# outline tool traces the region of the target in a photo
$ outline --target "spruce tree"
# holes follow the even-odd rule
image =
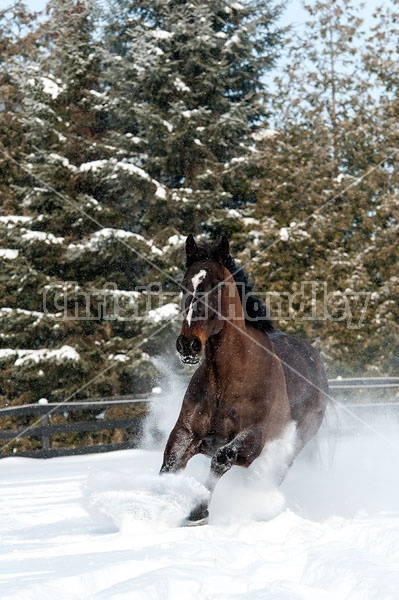
[[[26,175],[18,166],[24,151],[21,122],[23,115],[23,96],[19,85],[16,71],[17,65],[26,64],[28,57],[36,52],[34,29],[35,25],[35,14],[28,11],[23,3],[19,1],[0,11],[0,206],[5,213],[15,210],[21,197],[20,189],[26,179]]]
[[[157,187],[150,196],[140,197],[130,184],[129,171],[125,171],[118,182],[124,188],[123,203],[135,208],[139,232],[165,238],[170,230],[218,233],[221,222],[225,228],[236,227],[228,210],[253,200],[253,190],[244,184],[244,178],[253,157],[255,143],[251,135],[265,115],[265,104],[262,99],[265,72],[273,66],[280,41],[280,33],[275,24],[279,10],[270,0],[255,0],[243,3],[230,1],[173,0],[169,2],[124,0],[114,0],[110,4],[106,38],[111,51],[108,55],[109,98],[111,119],[110,141],[120,149],[122,160],[141,168],[162,187]]]
[[[266,129],[259,163],[260,187],[259,199],[254,215],[261,222],[253,252],[265,255],[266,261],[257,264],[258,279],[271,289],[286,292],[300,292],[301,282],[314,281],[322,288],[322,282],[326,283],[328,291],[351,299],[354,311],[356,293],[372,293],[374,288],[362,259],[362,252],[373,243],[374,227],[375,191],[382,169],[377,167],[382,157],[375,120],[376,101],[372,91],[372,82],[363,67],[361,51],[364,41],[360,9],[350,0],[338,0],[332,3],[318,0],[305,6],[309,16],[304,31],[289,38],[286,70],[276,80],[277,91],[273,102],[274,130]],[[324,349],[330,372],[362,372],[378,363],[377,355],[369,353],[370,317],[372,309],[371,304],[360,329],[348,334],[348,320],[287,320],[284,324],[289,331],[304,333]],[[356,312],[356,321],[361,316],[361,302],[366,298],[360,294]],[[329,307],[331,315],[337,319],[340,311],[332,309],[333,296]],[[308,298],[305,313],[312,314],[311,298]],[[303,312],[298,298],[296,309],[297,317]],[[348,355],[354,358],[348,366]]]
[[[24,63],[15,61],[14,66],[22,105],[20,129],[23,140],[22,170],[26,175],[18,212],[5,217],[0,223],[8,246],[17,257],[8,267],[5,280],[6,302],[0,314],[2,323],[2,392],[6,401],[22,403],[37,400],[43,396],[52,400],[149,390],[154,371],[141,349],[133,351],[140,338],[133,345],[131,338],[140,334],[141,323],[116,319],[111,307],[123,296],[121,303],[128,306],[137,298],[131,291],[141,280],[145,260],[137,260],[130,247],[139,248],[142,255],[151,251],[146,242],[123,229],[124,215],[115,214],[108,200],[107,180],[96,176],[97,161],[113,154],[114,150],[102,144],[106,118],[102,103],[103,85],[93,2],[52,0],[47,7],[47,20],[41,23],[36,33],[39,51]],[[111,282],[107,289],[103,289],[105,282]]]
[[[374,287],[372,295],[373,315],[373,335],[369,342],[371,352],[378,357],[378,365],[387,373],[397,374],[399,359],[397,351],[399,336],[398,324],[399,316],[397,299],[399,291],[398,271],[399,257],[397,246],[399,227],[398,197],[399,175],[399,136],[397,123],[399,118],[399,54],[398,50],[399,32],[399,4],[397,0],[392,1],[377,8],[374,14],[374,24],[363,53],[365,67],[369,76],[374,82],[379,102],[374,114],[374,120],[381,157],[384,161],[384,169],[375,180],[374,205],[372,213],[373,227],[373,236],[369,245],[362,249],[361,257]]]

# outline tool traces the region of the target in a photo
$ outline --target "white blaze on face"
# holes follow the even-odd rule
[[[200,284],[205,278],[207,274],[206,269],[205,271],[204,269],[199,271],[196,275],[194,275],[191,281],[193,287],[193,291],[192,298],[187,315],[187,322],[189,326],[191,325],[191,321],[193,312],[193,302],[194,304],[197,289]]]

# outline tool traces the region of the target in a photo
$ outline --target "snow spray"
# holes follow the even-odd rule
[[[281,438],[267,442],[260,456],[247,468],[235,466],[221,478],[215,489],[210,506],[210,524],[243,523],[254,520],[268,520],[281,513],[285,506],[285,500],[279,486],[287,471],[291,462],[295,451],[296,433],[295,423],[291,422],[286,428]]]
[[[145,423],[142,447],[151,449],[164,447],[167,439],[178,417],[186,389],[189,381],[187,377],[178,374],[172,365],[170,360],[162,357],[156,357],[151,360],[160,374],[159,388],[153,388],[158,392],[151,395],[150,400],[150,411]]]

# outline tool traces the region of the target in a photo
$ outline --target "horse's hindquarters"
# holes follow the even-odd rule
[[[328,383],[323,364],[318,352],[306,341],[295,336],[277,332],[269,336],[274,346],[276,352],[282,364],[286,381],[287,392],[290,404],[292,417],[297,425],[299,451],[315,434],[319,429],[325,413],[328,395]]]

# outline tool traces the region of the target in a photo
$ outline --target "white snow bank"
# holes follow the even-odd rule
[[[242,222],[245,226],[258,225],[260,224],[259,220],[255,218],[251,217],[244,217],[243,219],[242,217]]]
[[[138,529],[144,530],[153,529],[155,525],[159,529],[179,526],[185,514],[189,513],[198,501],[204,500],[209,496],[206,488],[193,477],[185,474],[159,476],[158,472],[159,468],[157,464],[148,474],[144,472],[136,475],[134,479],[128,478],[118,470],[89,477],[84,489],[84,505],[89,514],[100,524],[134,535]]]
[[[146,240],[142,235],[132,232],[120,229],[112,228],[105,228],[97,231],[90,236],[85,242],[78,244],[70,244],[68,247],[69,254],[80,254],[87,251],[94,252],[98,252],[106,241],[112,239],[118,239],[127,243],[134,240],[142,242],[148,246],[152,253],[157,254],[162,254],[162,251],[154,244],[152,240]]]
[[[0,507],[1,549],[0,580],[2,600],[52,599],[63,600],[178,600],[185,598],[252,600],[270,599],[279,600],[396,600],[399,587],[399,485],[395,476],[396,450],[371,434],[355,430],[352,434],[337,438],[333,465],[329,467],[321,461],[304,456],[296,461],[280,491],[271,491],[262,497],[266,506],[275,517],[268,521],[248,520],[247,507],[252,502],[253,482],[249,480],[243,497],[237,487],[242,469],[234,469],[219,484],[211,505],[211,525],[195,528],[181,528],[178,524],[194,501],[206,494],[201,483],[206,475],[210,463],[201,456],[190,462],[186,473],[159,477],[158,472],[162,459],[162,451],[138,450],[46,460],[9,458],[0,460],[1,503]],[[319,452],[324,453],[326,444],[322,439]],[[387,434],[399,437],[397,428]]]
[[[176,234],[174,235],[169,237],[168,240],[168,245],[173,246],[180,245],[186,242],[186,236],[180,235],[181,234]]]
[[[110,178],[116,178],[118,170],[122,170],[131,174],[133,174],[140,178],[150,182],[156,187],[155,196],[160,199],[166,199],[167,195],[166,188],[156,180],[154,179],[143,169],[126,160],[118,161],[115,159],[103,159],[99,160],[82,163],[79,168],[80,172],[96,172],[99,170],[109,168],[113,173]]]
[[[61,244],[65,241],[63,237],[58,237],[54,236],[54,234],[41,231],[30,230],[22,229],[21,241],[31,243],[38,241],[43,242],[48,245],[55,244]]]
[[[233,46],[231,45],[236,45],[240,43],[240,38],[238,34],[236,33],[235,33],[225,42],[225,46],[228,47]]]
[[[41,81],[44,93],[50,95],[55,100],[64,88],[65,90],[65,86],[60,86],[60,81],[56,82],[55,80],[45,76],[41,76],[39,79]]]
[[[173,248],[175,248],[184,244],[186,240],[186,237],[179,234],[175,234],[175,235],[169,237],[165,246],[163,246],[162,251],[164,253],[169,251]]]
[[[285,227],[281,227],[279,233],[280,240],[287,242],[289,239],[289,229]]]
[[[226,212],[228,217],[231,218],[236,219],[240,219],[242,218],[242,214],[238,211],[235,209],[227,209]]]
[[[46,316],[51,317],[52,315],[45,314],[44,312],[36,311],[32,311],[24,309],[15,308],[7,307],[2,307],[0,310],[0,319],[14,318],[16,316],[22,316],[30,318],[36,320],[29,325],[33,327],[39,324],[42,319]]]
[[[128,355],[119,353],[120,354],[111,354],[108,356],[108,360],[111,361],[119,362],[124,363],[129,362],[131,359]]]
[[[278,130],[267,128],[260,128],[253,132],[251,136],[255,141],[262,141],[267,139],[271,139],[278,135],[279,134]]]
[[[178,600],[182,598],[230,600],[397,600],[399,585],[399,485],[395,469],[399,448],[399,414],[395,407],[378,419],[373,409],[362,418],[379,431],[382,437],[376,435],[344,411],[342,421],[331,420],[319,436],[318,444],[312,444],[297,458],[280,490],[273,483],[277,461],[282,453],[289,459],[294,431],[289,428],[284,439],[270,445],[249,470],[234,468],[218,482],[210,507],[210,525],[196,528],[178,527],[194,503],[208,495],[203,485],[209,470],[209,459],[199,455],[190,461],[185,473],[159,477],[163,446],[156,451],[149,431],[155,427],[166,436],[174,424],[187,383],[173,373],[165,361],[156,358],[155,363],[162,376],[162,394],[155,394],[148,426],[147,449],[46,460],[7,458],[0,461],[1,600],[23,600],[40,598],[44,600]]]
[[[4,216],[0,216],[0,223],[2,223],[8,226],[8,227],[12,227],[18,224],[29,223],[32,219],[33,218],[29,216],[15,215],[6,215]]]
[[[173,303],[168,303],[158,308],[154,309],[148,311],[148,318],[155,323],[158,323],[164,320],[169,319],[179,314],[180,310],[177,304]]]
[[[183,92],[190,92],[190,87],[185,84],[179,77],[176,77],[173,83],[177,90]]]
[[[108,159],[100,159],[102,160],[97,160],[84,163],[82,163],[78,169],[82,172],[95,172],[100,169],[106,167],[110,164]]]
[[[157,28],[159,29],[152,30],[151,33],[154,38],[161,39],[167,39],[171,38],[174,34],[173,33],[166,30],[161,29]]]
[[[48,155],[49,161],[50,163],[55,164],[60,164],[64,167],[69,169],[74,173],[78,171],[78,168],[73,164],[64,156],[60,155],[56,153],[51,153]]]
[[[0,258],[2,258],[6,260],[13,260],[17,258],[20,252],[16,249],[8,249],[0,248]]]
[[[66,361],[78,362],[80,359],[79,353],[72,347],[68,345],[65,345],[58,349],[39,349],[37,350],[33,349],[29,350],[13,349],[6,348],[0,349],[0,357],[5,359],[14,358],[16,359],[14,363],[15,366],[22,366],[29,362],[33,363],[52,362],[60,363]]]
[[[18,356],[18,351],[14,349],[6,348],[1,348],[0,351],[0,359],[4,359],[13,358],[13,357]]]
[[[153,183],[156,187],[155,196],[161,199],[166,199],[166,190],[164,186],[154,179],[150,177],[150,176],[147,172],[133,164],[125,161],[120,161],[116,163],[115,168],[122,170],[127,171]]]
[[[65,89],[65,85],[62,85],[60,80],[55,81],[54,79],[47,76],[39,76],[36,80],[36,76],[27,79],[28,85],[35,86],[39,82],[41,86],[44,93],[50,95],[52,99],[56,99],[61,92]],[[37,67],[31,66],[30,70],[34,72],[38,71]]]

